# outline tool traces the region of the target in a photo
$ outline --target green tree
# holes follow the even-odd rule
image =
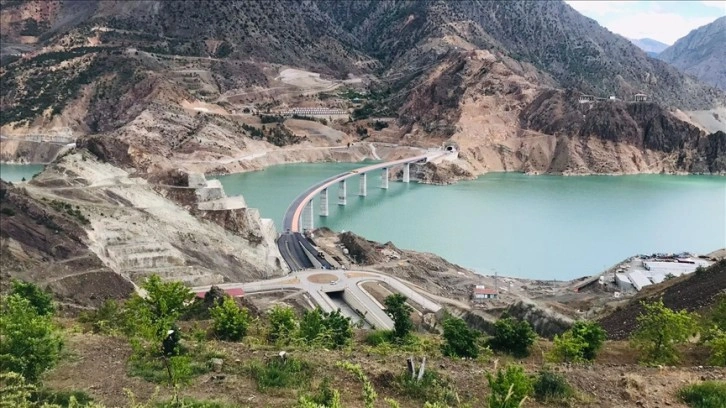
[[[584,321],[578,321],[567,331],[561,335],[555,336],[554,343],[554,347],[551,356],[555,361],[578,362],[594,360],[598,352],[604,343],[606,336],[605,332],[600,325],[594,322]]]
[[[402,294],[396,293],[385,298],[384,302],[386,315],[387,313],[394,322],[394,338],[401,340],[405,338],[413,328],[413,324],[410,316],[413,310],[406,302],[408,298]]]
[[[349,342],[353,335],[350,318],[343,316],[340,310],[332,312],[323,312],[319,307],[313,310],[305,312],[300,322],[299,333],[300,337],[308,342],[316,342],[326,347],[335,348],[341,347],[345,345]]]
[[[37,285],[16,280],[13,280],[10,295],[17,295],[28,300],[33,308],[35,308],[38,315],[50,315],[54,313],[54,307],[52,301],[52,296],[48,293],[40,289]]]
[[[298,321],[293,309],[287,306],[276,305],[270,310],[269,314],[270,330],[268,334],[268,340],[272,343],[287,343],[293,339],[298,327]]]
[[[498,369],[496,375],[487,372],[487,378],[490,389],[490,395],[488,401],[488,408],[518,408],[533,391],[532,381],[525,373],[523,368],[517,365],[509,365],[504,370]]]
[[[166,370],[169,382],[173,384],[182,383],[190,369],[188,360],[178,354],[182,353],[179,347],[181,336],[179,329],[176,325],[177,320],[188,310],[195,295],[180,282],[164,282],[156,275],[151,275],[142,285],[144,296],[136,294],[127,302],[125,314],[127,332],[131,337],[133,351],[132,360],[142,362],[150,358],[155,359],[161,359]]]
[[[469,328],[461,318],[450,317],[443,322],[443,335],[445,342],[442,346],[442,352],[445,356],[476,358],[479,351],[477,343],[479,332]]]
[[[489,346],[494,350],[511,354],[517,357],[524,357],[529,355],[530,349],[536,338],[536,334],[528,322],[514,319],[510,317],[498,319],[494,326],[494,336],[489,339]]]
[[[631,343],[642,352],[642,362],[656,364],[673,364],[679,361],[679,354],[675,346],[686,342],[697,330],[695,315],[683,310],[676,312],[665,306],[662,299],[652,302],[641,302],[644,310],[637,318],[637,328],[631,336]]]
[[[250,322],[250,318],[247,309],[239,307],[232,297],[226,296],[222,302],[210,309],[210,313],[213,320],[213,329],[216,336],[223,340],[232,341],[239,341],[245,336]]]
[[[61,336],[51,320],[52,316],[48,314],[40,315],[34,305],[27,299],[22,297],[18,294],[14,294],[5,297],[0,305],[0,371],[18,373],[30,381],[36,381],[43,372],[55,365],[59,357],[62,346]]]

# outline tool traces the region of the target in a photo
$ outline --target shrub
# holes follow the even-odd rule
[[[255,362],[250,365],[249,370],[252,376],[257,382],[258,389],[262,391],[271,388],[298,388],[309,383],[311,366],[305,361],[293,358],[273,358],[264,363]]]
[[[246,334],[250,319],[246,308],[240,308],[232,297],[226,296],[220,304],[210,308],[210,313],[213,320],[213,329],[216,336],[222,340],[231,341],[240,341]]]
[[[631,343],[642,352],[642,362],[656,364],[675,364],[680,358],[675,346],[685,342],[697,330],[694,315],[684,310],[676,312],[666,307],[661,300],[653,302],[642,302],[644,310],[637,318],[638,327],[631,336]]]
[[[4,297],[0,306],[0,371],[5,372],[9,371],[21,374],[26,379],[31,382],[37,380],[42,373],[53,366],[59,358],[62,345],[61,338],[51,319],[51,314],[41,315],[31,301],[16,293]]]
[[[30,304],[35,310],[38,315],[43,316],[54,314],[54,307],[52,301],[52,296],[38,287],[37,285],[16,280],[13,280],[10,295],[17,295],[28,300]]]
[[[269,316],[270,330],[268,334],[268,340],[272,343],[289,343],[292,339],[296,332],[298,327],[297,317],[291,307],[276,305],[269,311]]]
[[[488,401],[488,408],[511,408],[520,407],[523,402],[532,392],[533,388],[531,380],[525,373],[522,367],[515,365],[509,365],[504,370],[498,369],[496,375],[491,375],[491,373],[487,373],[487,378],[490,389],[490,395]]]
[[[390,343],[393,339],[393,331],[387,330],[374,330],[369,332],[368,332],[365,338],[365,343],[371,346],[375,347],[385,343]]]
[[[455,404],[456,400],[456,395],[448,381],[444,379],[434,370],[430,368],[425,371],[420,381],[417,377],[418,373],[413,377],[407,369],[402,372],[396,379],[396,384],[402,394],[406,395],[411,398],[417,399],[426,402],[442,402],[450,404]]]
[[[681,400],[687,404],[690,408],[721,408],[726,406],[726,382],[720,381],[707,381],[702,383],[689,385],[679,390],[678,394]]]
[[[715,336],[706,342],[706,345],[710,347],[711,351],[710,363],[717,366],[726,366],[726,333],[722,332]]]
[[[544,370],[539,373],[533,384],[533,393],[536,399],[542,402],[561,402],[571,397],[574,393],[572,388],[564,377],[560,375],[547,370]]]
[[[319,307],[313,310],[305,312],[300,322],[300,337],[310,343],[316,343],[331,348],[338,348],[347,344],[353,336],[353,332],[350,322],[350,318],[343,316],[340,310],[332,312],[323,312]]]
[[[393,335],[396,340],[400,341],[404,339],[413,328],[413,324],[410,316],[413,309],[406,303],[407,297],[401,294],[397,293],[385,298],[384,302],[385,306],[385,312],[391,317],[394,322],[394,328]]]
[[[530,349],[536,338],[536,334],[528,322],[516,320],[510,317],[498,319],[494,326],[494,335],[488,342],[489,346],[494,350],[511,354],[517,357],[524,357],[529,355]]]
[[[117,301],[110,299],[108,299],[96,310],[81,313],[79,317],[79,322],[86,323],[91,325],[91,330],[95,333],[100,333],[107,334],[112,333],[119,329],[123,328],[124,323],[122,310]]]
[[[470,329],[462,319],[450,317],[443,322],[443,335],[445,342],[442,346],[442,353],[447,356],[455,357],[476,358],[478,355],[478,351],[477,339],[480,333],[475,330]]]
[[[605,339],[605,332],[600,325],[594,322],[578,321],[567,331],[561,335],[555,336],[554,343],[554,347],[550,357],[556,361],[575,362],[590,361],[594,360]]]

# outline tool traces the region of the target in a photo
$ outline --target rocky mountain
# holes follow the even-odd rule
[[[664,50],[669,47],[669,45],[650,38],[643,38],[639,39],[630,39],[630,41],[642,50],[652,57],[656,56]]]
[[[726,90],[726,42],[726,15],[704,26],[694,30],[661,53],[658,58],[705,82]]]
[[[679,112],[726,106],[725,94],[693,79],[662,61],[650,58],[626,39],[613,34],[560,1],[537,2],[443,1],[362,1],[348,2],[310,1],[289,2],[251,1],[3,1],[2,6],[4,64],[0,73],[0,125],[5,135],[38,134],[61,128],[72,128],[74,136],[88,136],[97,141],[100,151],[124,153],[106,159],[151,172],[164,167],[187,167],[213,159],[233,163],[229,158],[254,150],[275,150],[279,146],[312,141],[298,135],[289,123],[268,127],[255,118],[234,114],[247,109],[277,112],[295,106],[324,106],[351,110],[355,125],[331,124],[338,135],[348,133],[396,143],[431,145],[450,139],[461,145],[463,161],[450,174],[475,174],[492,170],[544,172],[675,172],[717,168],[711,163],[701,164],[707,133],[688,124],[690,117]],[[619,136],[621,115],[632,116],[634,94],[643,93],[660,108],[652,108],[653,116]],[[578,129],[563,118],[587,108],[598,112],[594,123]],[[536,115],[544,100],[562,94],[565,110],[554,109],[549,116]],[[386,131],[366,130],[368,117],[387,116],[396,119]],[[585,104],[576,105],[581,94],[589,95]],[[603,150],[601,155],[591,154],[598,142]],[[608,107],[611,95],[622,102]],[[214,170],[228,170],[222,163]]]

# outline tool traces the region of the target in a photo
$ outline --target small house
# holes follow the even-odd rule
[[[496,290],[488,288],[482,285],[476,285],[473,290],[472,296],[473,302],[480,302],[484,301],[488,299],[495,299],[498,297],[498,293]]]

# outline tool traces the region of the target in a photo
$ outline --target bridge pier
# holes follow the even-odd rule
[[[410,181],[410,163],[406,163],[404,164],[403,173],[403,180],[401,180],[405,183],[409,183]]]
[[[381,178],[381,188],[384,189],[388,189],[389,187],[389,172],[388,168],[384,168],[382,169]]]
[[[311,231],[314,229],[314,206],[312,198],[306,205],[309,214],[308,221],[307,229]]]
[[[365,197],[367,194],[367,174],[363,172],[360,176],[359,189],[359,196]]]
[[[346,181],[344,180],[340,180],[338,186],[338,205],[343,205],[343,206],[347,204],[347,198]]]
[[[320,196],[320,216],[322,217],[326,217],[329,215],[328,198],[328,189],[326,188],[321,191]]]

